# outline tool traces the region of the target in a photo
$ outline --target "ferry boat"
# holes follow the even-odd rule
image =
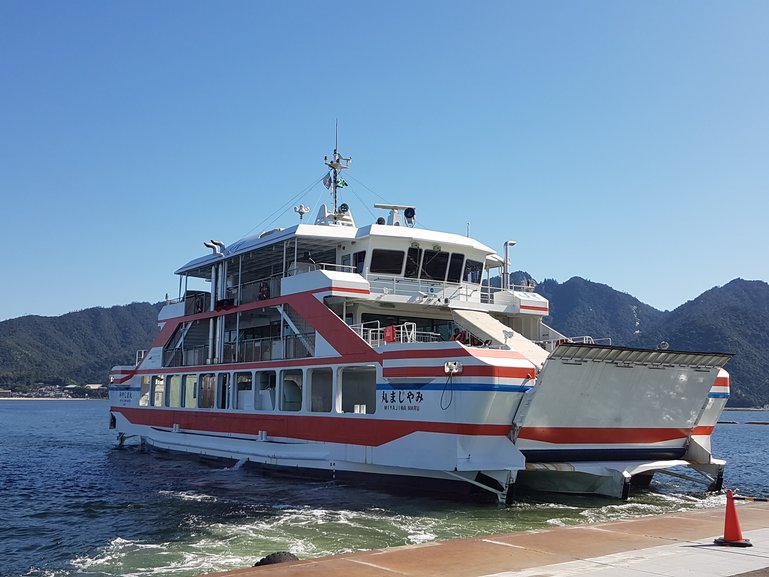
[[[518,487],[626,498],[631,485],[648,485],[656,473],[683,476],[720,490],[725,462],[711,456],[710,436],[729,395],[728,354],[636,349],[596,343],[588,337],[570,338],[543,323],[550,305],[531,285],[510,285],[509,250],[515,241],[504,242],[502,254],[470,237],[415,227],[416,206],[379,204],[376,221],[358,227],[347,204],[337,204],[342,172],[350,163],[334,149],[324,181],[334,199],[331,208],[323,204],[312,222],[304,222],[309,208],[296,206],[299,222],[226,244],[215,240],[203,244],[211,251],[179,268],[179,298],[167,301],[159,313],[159,336],[130,366],[114,366],[110,376],[111,423],[120,444],[133,437],[149,447],[236,460],[290,475],[412,486],[424,491],[480,492],[504,502],[512,499]],[[501,275],[501,287],[490,281]]]

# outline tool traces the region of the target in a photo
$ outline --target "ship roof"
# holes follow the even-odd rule
[[[493,263],[502,262],[500,258],[493,249],[472,238],[452,233],[412,227],[374,224],[361,227],[318,225],[301,223],[284,229],[276,229],[245,237],[227,246],[220,252],[209,254],[192,260],[176,270],[174,274],[185,274],[207,268],[222,260],[282,242],[292,238],[303,239],[312,243],[317,250],[334,248],[340,241],[385,238],[399,238],[417,242],[431,242],[436,244],[467,248],[486,254],[487,260]]]

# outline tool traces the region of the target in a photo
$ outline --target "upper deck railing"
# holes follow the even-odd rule
[[[598,344],[611,346],[612,342],[612,338],[593,338],[595,337],[584,335],[586,336],[580,336],[536,341],[539,345],[547,351],[552,353],[560,344]]]
[[[167,349],[163,351],[163,367],[193,366],[219,364],[239,363],[306,358],[312,356],[310,348],[314,347],[315,332],[298,335],[286,335],[282,337],[271,337],[243,340],[233,343],[224,343],[223,350],[223,357],[219,359],[211,359],[207,357],[209,349],[208,345],[199,345],[192,347]]]
[[[431,280],[368,274],[366,278],[369,282],[371,292],[376,294],[408,296],[419,296],[427,302],[438,300],[444,301],[457,300],[471,302],[490,303],[494,302],[493,294],[507,290],[499,287],[469,283],[457,283]],[[522,292],[533,292],[535,287],[527,285],[513,285],[510,290]]]
[[[380,321],[371,321],[363,323],[349,326],[355,332],[372,347],[378,347],[389,342],[397,343],[437,342],[443,340],[439,333],[416,330],[416,323],[411,322],[407,322],[400,325],[391,325],[382,327]]]

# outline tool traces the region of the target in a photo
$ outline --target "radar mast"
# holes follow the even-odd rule
[[[337,188],[347,186],[344,180],[339,178],[339,172],[349,168],[349,163],[353,160],[349,157],[346,158],[341,156],[338,151],[338,119],[335,126],[335,146],[331,160],[326,155],[324,158],[325,163],[331,170],[329,175],[324,179],[324,183],[331,192],[333,200],[333,212],[336,214],[338,210]]]

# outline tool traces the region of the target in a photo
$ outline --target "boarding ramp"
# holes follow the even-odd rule
[[[548,356],[547,351],[504,324],[484,311],[479,311],[452,309],[454,322],[484,341],[490,341],[492,346],[499,346],[512,349],[520,353],[539,369],[544,363]]]
[[[536,386],[525,396],[514,418],[517,444],[527,457],[527,462],[669,458],[679,458],[684,454],[688,440],[708,402],[708,395],[722,366],[731,358],[731,354],[665,351],[567,343],[559,346],[550,356],[538,376]]]

